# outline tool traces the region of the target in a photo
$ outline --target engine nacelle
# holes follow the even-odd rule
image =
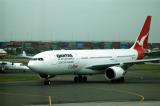
[[[116,66],[114,66],[107,68],[105,71],[105,76],[107,79],[114,80],[118,79],[124,76],[126,72],[120,67]]]

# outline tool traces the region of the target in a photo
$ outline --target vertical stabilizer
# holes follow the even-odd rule
[[[138,37],[136,41],[132,47],[130,48],[133,49],[137,50],[138,54],[138,59],[139,59],[143,58],[144,52],[148,47],[148,39],[150,27],[151,20],[151,16],[147,16],[146,20],[144,24]]]

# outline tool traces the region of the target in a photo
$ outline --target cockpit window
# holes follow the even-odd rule
[[[30,60],[35,61],[37,60],[37,58],[33,58]]]
[[[39,61],[43,61],[43,58],[38,58]]]
[[[37,61],[43,61],[45,59],[41,58],[33,58],[30,60],[35,61],[39,60]]]

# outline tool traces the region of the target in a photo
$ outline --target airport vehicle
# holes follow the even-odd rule
[[[29,61],[28,66],[31,70],[37,73],[43,78],[45,79],[43,83],[47,85],[51,83],[50,82],[49,78],[53,77],[57,75],[73,74],[76,75],[73,80],[76,82],[86,82],[88,78],[84,75],[104,74],[106,78],[112,82],[124,82],[124,77],[127,72],[127,69],[134,64],[144,62],[159,61],[160,59],[159,58],[155,59],[143,59],[144,53],[147,48],[148,44],[148,39],[151,20],[151,16],[148,16],[136,41],[133,46],[129,49],[103,49],[83,50],[58,50],[48,51],[42,52],[36,55]]]
[[[0,58],[2,58],[7,55],[7,53],[4,49],[0,49]]]
[[[29,68],[22,63],[17,63],[5,61],[0,61],[0,68],[1,72],[6,72],[6,70],[19,70],[25,72],[27,70],[31,70]]]

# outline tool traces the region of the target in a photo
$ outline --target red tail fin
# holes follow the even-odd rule
[[[144,52],[148,47],[148,39],[150,27],[151,20],[151,16],[147,16],[146,20],[143,27],[142,28],[142,29],[136,41],[132,47],[133,49],[137,50],[138,54],[138,59],[139,59],[143,58]]]

